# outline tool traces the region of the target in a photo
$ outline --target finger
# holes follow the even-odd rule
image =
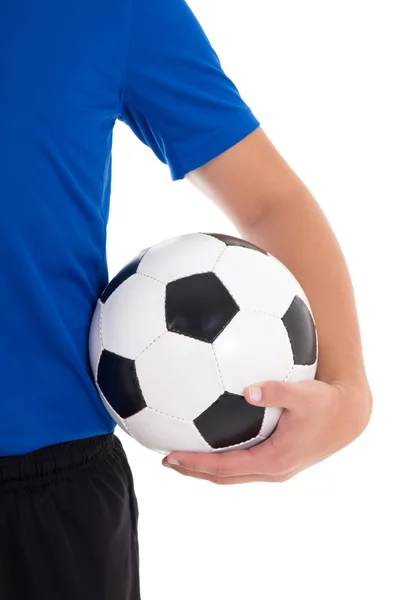
[[[321,397],[322,392],[326,394],[329,390],[329,386],[321,381],[313,380],[293,383],[281,381],[270,381],[253,384],[244,390],[244,395],[247,401],[252,405],[268,407],[278,407],[297,411],[302,411],[306,409]]]
[[[164,465],[167,461],[175,467],[179,466],[190,471],[203,473],[219,477],[258,475],[265,475],[265,464],[259,452],[255,452],[256,447],[244,450],[232,451],[221,453],[172,453],[162,461]]]
[[[285,436],[281,439],[279,424],[277,429],[273,435],[263,442],[246,450],[230,451],[223,453],[172,453],[163,460],[163,465],[167,462],[174,467],[182,467],[193,472],[199,472],[221,478],[234,476],[263,475],[274,476],[289,472],[298,468],[298,457],[296,453],[296,464],[292,460],[288,460],[291,443],[287,449],[288,441]]]
[[[206,481],[218,485],[234,485],[246,483],[281,483],[287,481],[304,469],[299,469],[290,473],[275,476],[254,474],[245,476],[218,477],[204,473],[191,471],[177,466],[170,466],[169,468],[184,476]]]

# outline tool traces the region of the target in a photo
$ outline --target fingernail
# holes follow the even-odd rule
[[[250,389],[250,398],[252,402],[257,403],[261,402],[262,398],[262,391],[260,387],[253,387],[251,388]]]
[[[169,464],[174,465],[175,465],[179,466],[180,464],[176,459],[172,458],[168,458],[167,461]]]

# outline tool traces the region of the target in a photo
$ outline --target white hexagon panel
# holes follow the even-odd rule
[[[146,350],[136,361],[136,370],[140,388],[148,406],[163,414],[191,421],[217,399],[224,391],[211,345],[189,337],[171,332],[167,332]]]
[[[247,309],[264,312],[275,316],[282,317],[289,307],[293,299],[296,295],[300,297],[308,304],[304,291],[292,273],[279,261],[271,255],[261,252],[256,252],[251,248],[236,246],[229,246],[217,262],[213,270],[230,292],[241,309]]]
[[[125,421],[128,431],[138,442],[147,447],[160,453],[165,454],[174,451],[211,452],[211,447],[204,439],[196,428],[193,422],[168,415],[158,412],[150,408],[145,408]]]
[[[286,380],[287,381],[292,383],[310,380],[315,378],[317,367],[317,363],[316,360],[313,364],[309,365],[294,365]]]
[[[226,247],[224,243],[217,239],[200,233],[193,233],[173,238],[152,246],[145,254],[138,268],[138,272],[154,278],[166,284],[172,281],[197,273],[211,271],[219,257],[224,251]]]
[[[146,276],[136,273],[123,282],[112,294],[105,303],[102,310],[101,325],[101,335],[103,347],[110,351],[130,359],[134,360],[150,345],[166,331],[165,311],[164,310],[166,289],[165,285]]]
[[[258,382],[270,380],[276,380],[283,381],[289,373],[294,364],[291,344],[286,330],[281,320],[276,317],[261,313],[241,310],[216,340],[213,345],[214,350],[225,389],[236,394],[242,394],[245,387]]]

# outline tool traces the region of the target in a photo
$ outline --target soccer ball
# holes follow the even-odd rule
[[[294,382],[315,378],[317,363],[317,336],[310,305],[300,285],[290,271],[273,256],[246,241],[225,235],[194,233],[166,240],[143,251],[117,274],[107,286],[97,303],[90,328],[89,355],[95,383],[104,404],[117,424],[144,446],[165,454],[175,451],[214,452],[248,448],[265,440],[276,428],[282,409],[257,407],[249,404],[243,397],[244,388],[253,383],[270,380]]]

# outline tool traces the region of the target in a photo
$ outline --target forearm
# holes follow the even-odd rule
[[[255,224],[249,225],[237,225],[243,237],[268,251],[286,265],[299,281],[309,300],[317,327],[319,343],[319,360],[316,378],[327,383],[338,382],[349,382],[357,386],[368,388],[363,359],[360,332],[353,289],[348,269],[343,254],[336,238],[322,210],[310,193],[302,188],[298,196],[269,204],[264,217]]]
[[[309,190],[279,153],[263,130],[259,128],[241,142],[199,169],[186,176],[195,186],[220,207],[239,230],[243,238],[265,249],[284,263],[300,282],[309,300],[317,326],[319,343],[319,360],[316,378],[326,383],[340,383],[363,390],[361,394],[369,401],[370,395],[363,359],[360,333],[352,284],[343,254],[334,234],[323,212]]]

